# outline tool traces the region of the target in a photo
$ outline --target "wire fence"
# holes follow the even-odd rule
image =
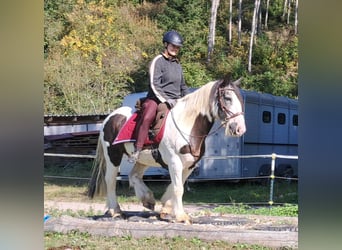
[[[240,159],[253,158],[271,158],[271,164],[270,175],[266,176],[248,177],[244,177],[226,178],[225,180],[242,180],[263,179],[270,180],[270,184],[269,199],[268,204],[269,206],[280,204],[274,202],[274,185],[275,179],[290,180],[298,181],[298,178],[292,177],[275,176],[276,164],[276,160],[277,158],[298,160],[298,156],[292,155],[284,155],[273,153],[272,154],[258,155],[250,155],[228,156],[209,156],[211,157],[206,156],[201,158],[219,159],[240,158]],[[69,154],[45,153],[44,152],[44,156],[53,157],[59,157],[80,158],[94,158],[97,156],[93,155]],[[44,178],[60,179],[81,180],[90,180],[90,178],[66,176],[60,176],[44,175]],[[170,181],[167,179],[148,179],[148,181]],[[201,181],[223,180],[224,179],[215,179],[210,178],[206,179],[201,179]],[[259,202],[253,203],[247,203],[253,205],[262,205],[266,203]],[[121,177],[123,176],[118,176],[116,180],[129,180],[126,178]],[[188,181],[186,184],[188,185]]]

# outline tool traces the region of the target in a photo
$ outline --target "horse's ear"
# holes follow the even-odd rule
[[[242,77],[240,77],[240,78],[233,82],[232,84],[239,87],[241,85]]]

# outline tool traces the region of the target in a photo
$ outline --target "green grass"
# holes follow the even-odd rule
[[[288,204],[283,205],[279,206],[257,207],[254,207],[242,204],[233,204],[235,205],[225,206],[221,205],[213,209],[214,212],[217,212],[223,214],[253,214],[258,215],[279,216],[291,216],[293,217],[298,216],[298,205]]]
[[[138,239],[129,236],[121,237],[114,237],[94,236],[87,233],[82,233],[78,231],[74,231],[67,234],[49,232],[45,232],[44,237],[45,245],[45,249],[65,249],[68,247],[72,249],[93,250],[105,250],[122,249],[129,250],[162,249],[173,249],[177,250],[190,249],[210,249],[243,250],[268,250],[273,248],[271,248],[256,245],[242,244],[243,243],[232,244],[222,241],[213,241],[211,242],[202,240],[197,238],[187,239],[182,237],[166,238],[149,237]]]
[[[185,192],[184,197],[184,202],[222,203],[263,203],[267,204],[270,198],[270,185],[262,185],[258,183],[248,182],[243,181],[238,183],[226,182],[222,181],[220,182],[215,182],[193,183],[190,184],[190,191]],[[297,183],[289,183],[281,181],[276,181],[274,186],[273,195],[273,201],[277,203],[298,203],[298,196]]]

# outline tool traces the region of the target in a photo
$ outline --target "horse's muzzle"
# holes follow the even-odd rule
[[[240,126],[239,126],[237,122],[233,122],[231,123],[227,126],[226,127],[226,132],[225,130],[226,135],[231,136],[241,136],[245,133],[246,129]]]

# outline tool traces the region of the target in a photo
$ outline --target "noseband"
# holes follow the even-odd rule
[[[225,119],[225,123],[229,121],[231,119],[244,114],[244,112],[240,112],[234,113],[233,112],[229,110],[229,108],[225,106],[223,99],[224,99],[224,94],[225,90],[229,90],[234,92],[236,95],[235,89],[233,88],[228,87],[224,87],[222,88],[218,88],[218,97],[220,106],[222,110],[225,114],[226,115]],[[241,102],[240,98],[238,98],[240,101]],[[242,106],[242,103],[241,104]]]

